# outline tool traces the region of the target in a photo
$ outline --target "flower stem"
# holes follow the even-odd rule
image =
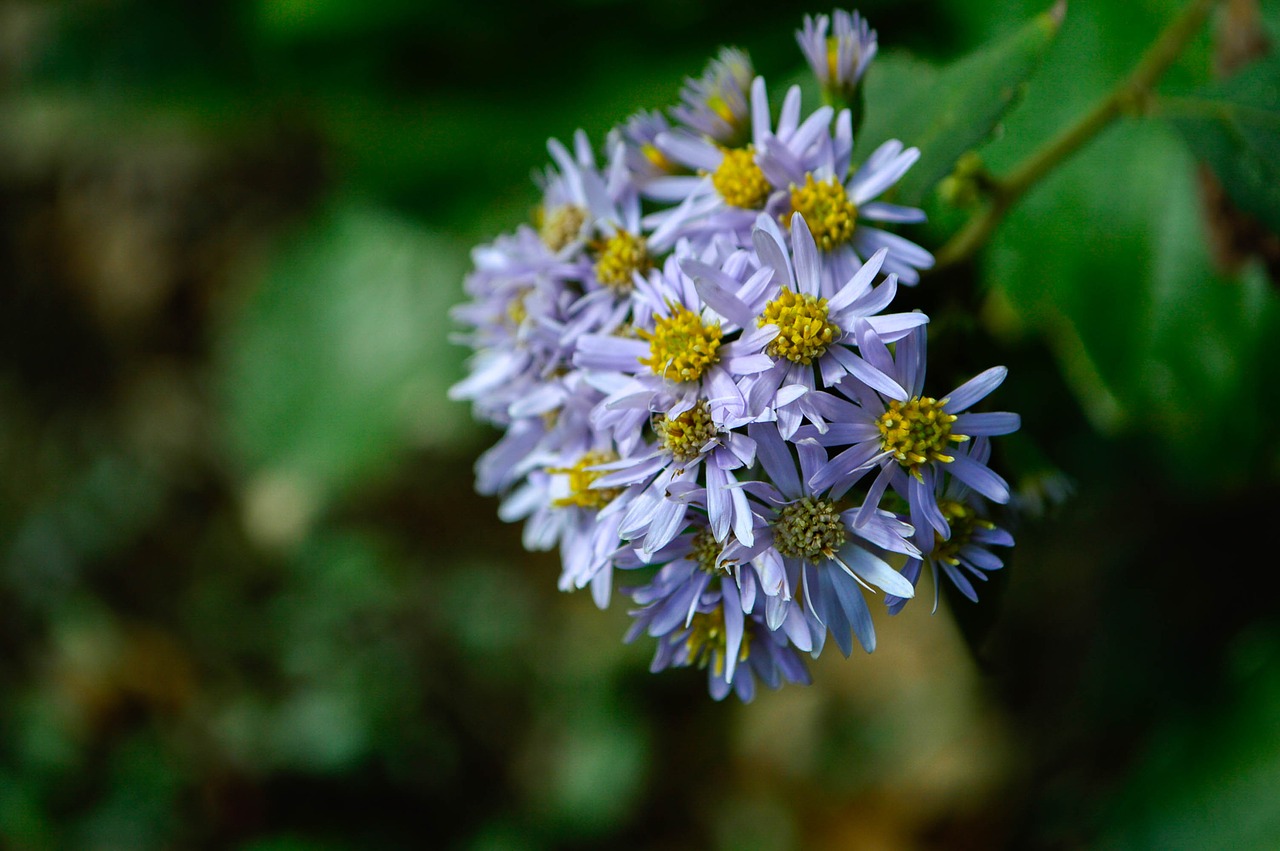
[[[993,178],[988,206],[965,224],[937,253],[935,269],[942,269],[965,261],[986,243],[1009,210],[1037,182],[1096,136],[1122,114],[1142,111],[1151,95],[1152,88],[1175,61],[1202,26],[1217,0],[1193,0],[1156,38],[1127,77],[1118,84],[1075,123],[1025,159],[1003,178]]]

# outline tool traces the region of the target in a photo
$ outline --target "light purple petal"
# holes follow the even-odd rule
[[[911,598],[915,593],[914,587],[910,581],[884,561],[856,544],[850,543],[841,548],[838,554],[841,562],[855,574],[868,583],[898,597]]]
[[[979,493],[995,502],[1003,504],[1008,502],[1010,496],[1007,483],[998,475],[985,466],[973,461],[962,453],[956,453],[953,460],[948,466],[948,470],[958,479]]]
[[[1003,366],[997,366],[986,370],[963,384],[947,396],[946,409],[952,413],[963,412],[998,388],[1007,376],[1007,368]]]
[[[960,414],[952,427],[953,433],[974,436],[991,436],[1008,434],[1018,430],[1020,426],[1020,417],[1017,413],[999,412],[989,413],[970,413]]]

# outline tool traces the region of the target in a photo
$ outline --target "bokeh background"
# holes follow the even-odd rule
[[[1280,603],[1272,593],[1280,512],[1280,243],[1266,227],[1242,217],[1166,122],[1126,117],[1027,196],[982,255],[903,296],[934,316],[931,371],[939,387],[997,362],[1011,367],[998,407],[1023,412],[1025,428],[997,460],[1018,489],[1017,550],[980,605],[948,599],[878,620],[880,650],[814,663],[815,686],[763,693],[751,706],[712,703],[697,670],[648,675],[649,643],[623,644],[625,601],[600,613],[585,594],[559,595],[555,554],[529,554],[470,483],[472,460],[498,437],[445,397],[467,353],[448,341],[471,246],[528,219],[547,136],[603,132],[637,108],[666,106],[720,44],[745,47],[772,82],[801,71],[792,33],[809,6],[736,0],[434,3],[422,0],[0,0],[0,847],[16,849],[737,849],[1280,848]],[[981,152],[999,173],[1071,121],[1124,74],[1179,5],[1171,0],[1079,0],[1015,110]],[[873,0],[864,5],[888,62],[946,64],[1044,11],[1028,0]],[[1277,3],[1229,3],[1167,76],[1162,91],[1188,92],[1280,34]],[[965,214],[930,196],[931,225],[915,235],[935,249]],[[872,72],[868,115],[895,92]]]

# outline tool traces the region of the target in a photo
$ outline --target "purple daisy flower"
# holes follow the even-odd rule
[[[697,79],[689,78],[680,93],[681,104],[671,108],[670,113],[675,121],[692,131],[727,146],[735,146],[741,143],[748,129],[748,107],[747,92],[755,76],[749,56],[743,51],[733,48],[722,48],[716,58],[710,61],[704,73]]]
[[[585,334],[578,342],[573,363],[581,368],[622,374],[630,379],[615,387],[604,404],[606,409],[640,412],[640,423],[652,412],[677,417],[703,400],[712,408],[715,422],[728,422],[746,415],[746,402],[736,383],[741,377],[765,370],[773,363],[762,351],[772,333],[758,328],[745,329],[740,338],[725,343],[725,337],[740,329],[701,301],[693,280],[680,269],[679,250],[667,260],[661,273],[656,271],[646,280],[636,278],[633,336],[610,334]],[[615,426],[629,429],[638,424],[633,418]],[[619,434],[619,444],[626,447],[627,435]]]
[[[973,437],[1003,435],[1017,430],[1021,420],[1016,413],[968,413],[968,409],[994,391],[1008,374],[1004,367],[990,368],[940,399],[923,396],[926,344],[923,329],[914,330],[898,342],[893,354],[864,322],[858,328],[859,348],[866,360],[894,381],[895,387],[873,389],[850,377],[837,388],[854,402],[846,402],[827,394],[821,399],[831,427],[815,439],[827,446],[849,446],[810,478],[810,487],[839,495],[848,491],[873,470],[878,470],[856,523],[868,521],[889,485],[908,502],[920,549],[931,545],[933,532],[949,538],[949,525],[938,506],[936,479],[944,470],[981,495],[998,503],[1009,502],[1009,488],[1004,480],[972,454],[954,453],[951,447]]]
[[[593,598],[602,609],[608,604],[612,580],[611,560],[619,545],[618,527],[635,492],[624,488],[606,488],[599,485],[600,467],[619,458],[613,446],[589,425],[589,404],[580,403],[561,409],[555,427],[548,431],[538,447],[514,467],[516,477],[523,480],[501,502],[498,515],[506,522],[525,520],[523,543],[531,551],[560,547],[563,569],[559,585],[563,591],[591,585]]]
[[[611,130],[608,139],[608,147],[611,151],[622,145],[622,159],[635,184],[642,189],[653,180],[678,174],[682,169],[665,155],[656,144],[657,137],[673,129],[661,112],[645,110],[632,115],[621,125]]]
[[[938,506],[949,527],[950,535],[945,538],[935,531],[932,545],[923,551],[922,558],[910,558],[902,572],[915,586],[918,582],[923,563],[929,564],[934,584],[934,611],[937,607],[940,570],[959,592],[975,603],[979,598],[970,578],[986,581],[988,572],[1003,568],[1003,561],[988,548],[995,546],[1012,547],[1015,541],[1010,533],[998,527],[988,519],[989,513],[982,498],[958,479],[940,476],[935,479]],[[990,444],[988,438],[980,437],[973,440],[967,452],[970,459],[979,464],[986,464],[990,454]],[[907,601],[902,598],[887,598],[890,614],[896,614]]]
[[[877,52],[877,36],[858,12],[835,10],[833,14],[834,25],[828,37],[831,20],[825,15],[819,15],[815,18],[805,15],[803,29],[796,32],[796,39],[809,65],[828,99],[846,103],[850,102],[866,69]]]
[[[854,521],[864,510],[857,506],[845,508],[829,494],[808,484],[827,463],[826,452],[812,439],[795,443],[800,465],[798,473],[791,452],[772,423],[751,425],[749,433],[756,440],[760,461],[770,481],[744,484],[757,500],[759,522],[754,545],[727,548],[726,556],[753,563],[767,592],[774,577],[783,576],[778,593],[765,599],[766,624],[775,628],[788,616],[788,609],[802,607],[813,621],[829,630],[844,655],[851,653],[853,634],[868,653],[875,649],[875,632],[862,590],[875,587],[898,597],[913,597],[914,587],[875,552],[919,555],[918,549],[910,542],[911,527],[887,511],[872,510],[859,526]]]
[[[888,253],[883,248],[827,298],[823,296],[821,256],[802,216],[796,212],[791,221],[791,250],[777,225],[768,216],[760,216],[752,237],[762,266],[775,272],[763,281],[757,274],[744,283],[693,259],[684,261],[682,267],[691,274],[704,301],[738,325],[778,329],[764,351],[774,360],[771,368],[749,378],[743,385],[750,411],[773,410],[784,438],[791,439],[804,418],[825,429],[815,397],[815,365],[823,387],[833,387],[850,374],[869,385],[890,389],[894,383],[854,352],[856,323],[863,319],[887,342],[893,342],[929,320],[923,313],[878,314],[891,303],[896,293],[896,277],[890,276],[880,287],[871,287]]]
[[[646,225],[654,228],[655,239],[663,240],[681,236],[698,241],[717,235],[734,234],[740,247],[750,246],[750,233],[759,212],[770,205],[777,206],[788,185],[784,173],[768,171],[759,154],[767,145],[786,153],[787,159],[816,169],[825,159],[819,146],[830,145],[829,128],[834,111],[829,107],[821,107],[801,123],[801,96],[799,86],[790,87],[784,99],[776,129],[773,127],[764,79],[757,77],[751,87],[752,124],[749,144],[738,148],[725,147],[703,137],[677,131],[658,135],[655,142],[668,159],[699,172],[700,176],[660,178],[652,182],[645,192],[654,198],[678,205],[646,217]]]
[[[849,110],[842,110],[835,121],[835,134],[814,148],[822,154],[819,161],[797,157],[791,147],[768,139],[760,152],[759,165],[775,184],[789,187],[789,192],[773,197],[765,211],[787,222],[792,212],[801,212],[819,246],[826,252],[833,281],[848,280],[861,264],[861,260],[883,248],[889,249],[883,271],[897,275],[902,284],[913,285],[919,281],[919,270],[933,266],[933,257],[925,249],[898,235],[867,224],[867,222],[914,223],[925,221],[924,213],[920,209],[874,200],[892,188],[920,156],[917,148],[905,149],[897,139],[884,142],[857,170],[850,169],[853,143],[852,119]]]
[[[643,535],[641,550],[647,555],[667,545],[683,529],[690,504],[687,497],[701,477],[706,486],[705,505],[715,540],[724,541],[731,531],[748,541],[752,539],[752,516],[744,493],[738,488],[735,470],[755,464],[755,443],[746,435],[732,430],[744,421],[717,422],[713,408],[704,400],[699,400],[693,407],[675,416],[658,415],[651,422],[657,440],[649,447],[600,468],[607,472],[600,478],[600,487],[627,487],[639,490],[618,530],[624,539],[634,540]]]
[[[687,572],[703,570],[700,566],[690,567],[689,557],[664,567],[650,584],[631,592],[643,608],[632,612],[635,621],[624,639],[630,643],[645,632],[659,639],[650,670],[655,673],[670,667],[698,667],[707,669],[709,692],[715,700],[722,700],[732,691],[745,703],[754,698],[756,680],[775,690],[785,681],[809,685],[811,680],[802,658],[783,633],[772,631],[763,623],[762,598],[758,596],[745,616],[741,598],[733,581],[726,576],[707,582],[703,590],[685,601],[698,586],[686,577]]]

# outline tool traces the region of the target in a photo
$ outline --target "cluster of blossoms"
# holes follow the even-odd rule
[[[785,93],[775,120],[764,84],[742,52],[724,49],[667,113],[641,112],[610,133],[602,159],[581,131],[570,148],[553,139],[535,222],[475,250],[467,302],[454,312],[474,353],[469,374],[451,393],[506,433],[477,463],[477,489],[501,497],[500,517],[524,523],[524,544],[531,549],[560,548],[562,590],[589,588],[598,606],[608,605],[616,575],[629,576],[634,622],[628,641],[645,634],[658,641],[652,668],[704,666],[712,696],[751,699],[757,683],[809,682],[803,654],[819,655],[828,635],[847,657],[855,639],[868,653],[876,646],[868,596],[880,593],[893,613],[912,598],[924,565],[976,600],[973,582],[1003,564],[991,548],[1012,546],[1012,536],[989,521],[987,501],[1008,502],[1008,485],[988,467],[989,437],[1018,429],[1017,414],[970,412],[1005,378],[1004,368],[991,368],[947,394],[925,395],[926,314],[888,311],[900,285],[915,285],[933,260],[928,251],[884,227],[921,222],[922,211],[882,200],[918,158],[918,151],[890,140],[854,163],[854,123],[850,110],[824,106],[804,115],[798,86]],[[876,36],[856,13],[806,19],[797,38],[830,103],[850,103],[876,50]]]

